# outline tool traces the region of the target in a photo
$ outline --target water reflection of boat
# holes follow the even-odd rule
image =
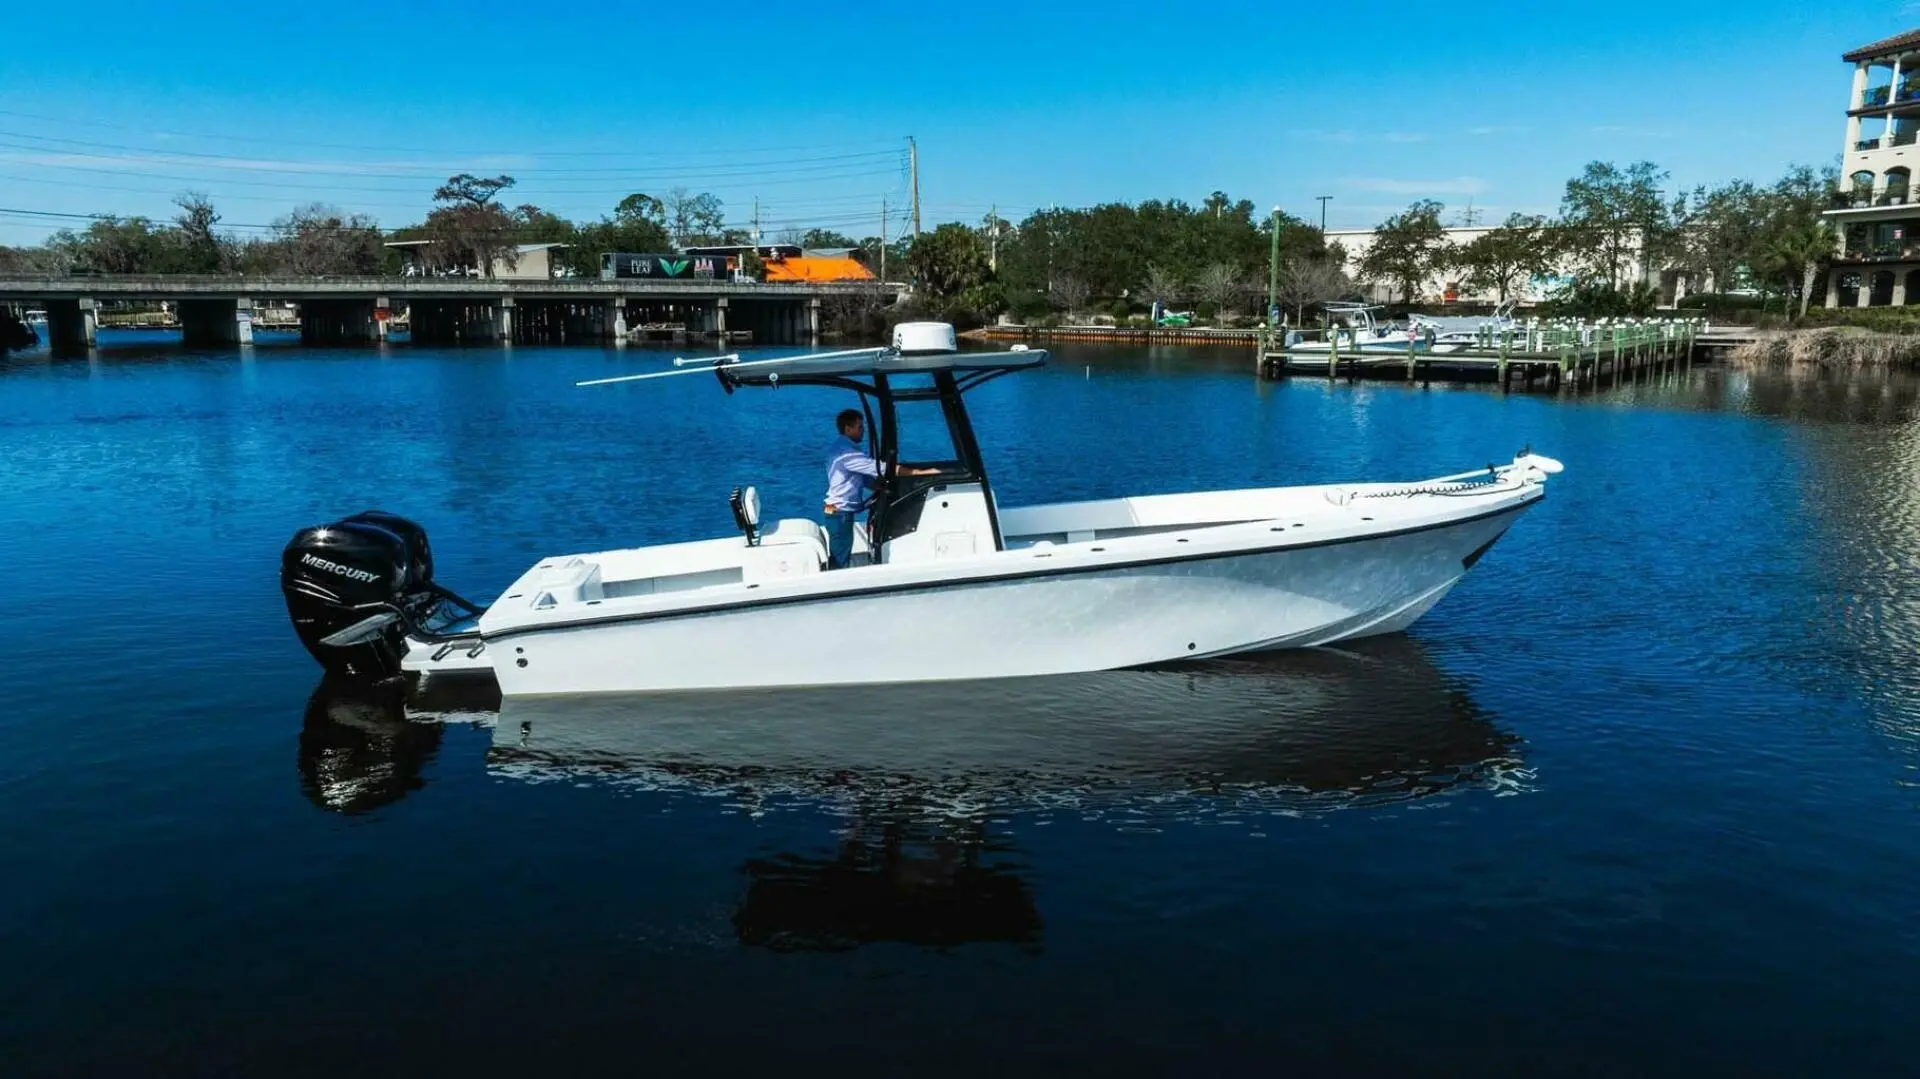
[[[750,787],[762,794],[822,794],[862,801],[876,791],[932,809],[1069,797],[1126,797],[1146,790],[1206,791],[1300,808],[1404,800],[1463,786],[1514,786],[1520,774],[1517,739],[1496,729],[1475,707],[1461,685],[1436,668],[1409,638],[1385,638],[1359,646],[1235,658],[1202,665],[928,686],[874,686],[855,691],[816,689],[581,698],[507,698],[488,763],[497,773],[535,778],[563,775],[663,788]]]
[[[1411,638],[1383,638],[1348,647],[1258,655],[1176,667],[921,686],[874,686],[854,693],[823,688],[576,698],[502,698],[491,682],[450,680],[422,684],[405,697],[323,680],[309,701],[301,743],[301,771],[316,802],[339,809],[372,808],[413,790],[447,720],[493,722],[489,769],[502,776],[532,779],[567,777],[662,789],[750,788],[762,794],[829,795],[869,807],[876,796],[895,807],[912,802],[938,815],[980,804],[1176,791],[1232,794],[1300,808],[1378,804],[1463,788],[1521,790],[1526,780],[1518,739],[1487,720],[1460,682],[1434,666]]]
[[[1520,789],[1525,781],[1519,742],[1476,708],[1463,685],[1433,665],[1410,638],[1381,638],[1349,649],[1296,651],[1167,668],[940,685],[593,697],[370,701],[328,684],[315,694],[302,744],[302,773],[317,804],[347,812],[381,806],[419,787],[445,721],[498,707],[488,769],[510,779],[613,785],[759,812],[829,809],[845,824],[828,844],[741,858],[744,885],[731,922],[741,945],[779,950],[843,950],[881,941],[940,948],[990,942],[1035,950],[1043,929],[1030,873],[1016,846],[1010,815],[1104,814],[1133,828],[1178,820],[1242,821],[1258,831],[1263,814],[1298,814],[1388,804],[1469,789]]]
[[[394,691],[381,692],[324,679],[309,698],[299,741],[299,769],[303,793],[318,807],[348,815],[389,805],[424,785],[423,770],[438,750],[442,737],[441,715],[450,709],[473,710],[490,717],[499,704],[498,690],[489,683],[451,681],[410,696]],[[469,695],[465,702],[447,695],[456,691]]]

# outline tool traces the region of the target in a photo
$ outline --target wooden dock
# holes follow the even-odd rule
[[[1498,333],[1484,333],[1477,344],[1452,351],[1430,351],[1410,341],[1404,352],[1278,349],[1261,346],[1256,365],[1262,378],[1305,377],[1386,379],[1419,382],[1493,382],[1505,390],[1548,390],[1593,388],[1603,381],[1641,372],[1676,369],[1691,363],[1700,347],[1702,324],[1690,321],[1655,322],[1520,328]]]

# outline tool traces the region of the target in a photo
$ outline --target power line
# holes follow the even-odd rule
[[[485,156],[517,153],[545,157],[681,157],[711,155],[721,156],[821,151],[890,144],[897,149],[901,139],[873,139],[847,143],[745,148],[664,148],[657,150],[633,150],[587,151],[519,148],[511,150],[441,148],[438,153]],[[313,148],[386,153],[393,147],[284,139],[227,132],[211,134],[169,130],[154,131],[148,127],[110,122],[87,118],[58,117],[0,108],[0,115],[58,124],[64,127],[77,126],[147,133],[167,137]]]
[[[19,184],[50,184],[64,188],[162,196],[179,193],[179,187],[169,193],[152,186],[126,186],[122,184],[95,184],[56,177],[14,177],[0,174],[0,179]],[[791,208],[815,205],[871,204],[880,194],[845,194],[845,196],[823,196],[798,200],[781,200],[781,204]],[[264,196],[260,194],[233,194],[229,192],[204,192],[214,202],[290,202],[289,196]],[[323,186],[303,186],[267,183],[253,184],[281,192],[316,192],[320,194],[361,189],[327,184]],[[355,201],[354,209],[402,209],[406,211],[417,211],[421,204],[370,204]],[[389,192],[384,188],[374,188],[378,194],[407,194],[407,192]],[[556,194],[595,194],[595,192],[552,192]],[[222,184],[229,184],[235,180],[216,180]],[[316,202],[335,202],[325,197]],[[131,177],[138,177],[138,173],[126,173]],[[408,188],[414,193],[420,188]]]
[[[443,162],[371,163],[285,161],[265,162],[237,159],[227,155],[159,153],[128,147],[93,146],[119,150],[119,155],[80,152],[0,140],[0,148],[32,154],[54,155],[80,162],[101,162],[254,173],[341,176],[431,181],[453,173],[501,171],[553,180],[597,181],[615,177],[642,177],[662,182],[684,179],[820,172],[859,166],[876,167],[902,157],[894,151],[757,161],[726,162],[708,166],[663,166],[581,169],[550,169],[506,163]],[[84,167],[64,160],[48,161],[14,159],[25,164],[51,168]],[[37,138],[0,130],[0,138]]]
[[[113,176],[134,177],[197,186],[210,184],[291,190],[350,191],[381,194],[429,194],[444,178],[405,185],[325,184],[222,177],[191,176],[134,169],[23,162],[31,167]],[[683,181],[674,186],[697,187],[710,191],[752,191],[762,187],[894,176],[894,169],[853,168],[816,172],[795,169],[798,174],[776,172],[741,176],[736,182],[690,184]],[[658,187],[655,183],[636,183],[614,188],[594,188],[559,186],[582,180],[538,178],[524,185],[516,184],[515,191],[549,191],[563,195],[621,195],[633,193],[638,186]],[[606,179],[583,181],[605,183]],[[737,180],[731,176],[720,179]]]

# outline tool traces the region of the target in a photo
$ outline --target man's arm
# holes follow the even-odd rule
[[[875,478],[881,474],[879,463],[872,457],[862,452],[854,451],[841,454],[835,463],[842,469],[849,473]]]
[[[837,463],[848,472],[875,478],[879,478],[885,471],[877,460],[865,453],[849,453],[843,455]],[[938,474],[940,470],[935,468],[922,468],[900,467],[895,470],[901,475],[918,476]]]

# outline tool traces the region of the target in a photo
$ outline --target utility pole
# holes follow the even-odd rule
[[[1327,204],[1333,196],[1323,195],[1315,197],[1320,204],[1320,230],[1324,239],[1326,230]]]
[[[888,242],[888,216],[886,199],[883,195],[881,206],[879,241],[879,279],[883,284],[886,279],[886,262]]]
[[[997,273],[997,249],[998,231],[997,204],[993,204],[990,208],[988,223],[990,235],[990,271]]]
[[[921,231],[921,209],[919,187],[917,143],[914,137],[908,136],[912,207],[912,222],[913,236],[917,240]]]
[[[760,242],[761,237],[760,226],[759,202],[756,194],[754,198],[752,229],[752,241],[757,246]]]
[[[1267,318],[1267,324],[1270,330],[1274,326],[1276,321],[1274,312],[1277,305],[1277,280],[1279,249],[1280,217],[1282,211],[1276,205],[1271,212],[1271,240]]]

